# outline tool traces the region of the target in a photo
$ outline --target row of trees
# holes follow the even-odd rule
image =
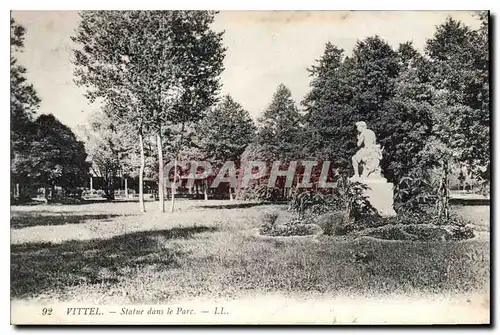
[[[80,13],[80,23],[73,40],[80,48],[75,49],[73,62],[76,67],[77,84],[87,87],[87,97],[92,101],[99,100],[105,107],[104,112],[114,127],[134,136],[139,149],[139,198],[141,211],[145,210],[143,199],[143,181],[146,164],[145,142],[153,136],[156,140],[158,193],[160,211],[164,211],[164,161],[178,161],[181,149],[191,141],[195,125],[215,102],[220,87],[219,76],[223,70],[224,48],[222,44],[222,33],[217,33],[209,29],[216,13],[209,11],[85,11]]]
[[[89,52],[76,51],[78,70],[83,83],[91,83],[96,90],[89,93],[90,97],[99,96],[112,105],[106,114],[126,128],[136,121],[141,147],[156,135],[158,159],[150,161],[150,166],[156,164],[161,207],[163,203],[162,166],[159,162],[195,159],[208,161],[219,167],[225,160],[234,160],[240,169],[242,160],[290,161],[295,160],[331,160],[337,170],[349,170],[350,157],[356,152],[354,123],[363,119],[375,131],[384,149],[383,169],[387,178],[398,185],[404,178],[427,179],[432,168],[441,171],[443,181],[447,178],[451,164],[456,161],[465,162],[472,166],[489,166],[489,115],[488,14],[479,14],[480,28],[474,29],[450,18],[436,29],[435,35],[427,41],[422,55],[410,42],[402,43],[395,49],[377,35],[357,42],[351,56],[346,56],[343,50],[327,42],[324,54],[309,70],[311,74],[311,90],[301,103],[303,111],[299,109],[288,88],[280,85],[256,126],[242,107],[228,95],[214,108],[224,53],[220,35],[211,31],[208,24],[216,14],[211,12],[153,13],[128,12],[124,15],[95,12],[83,14],[81,27],[77,39]],[[193,39],[199,46],[187,48],[183,45],[192,33],[169,28],[159,33],[172,39],[149,37],[148,28],[175,27],[180,17],[186,21],[184,28],[191,31],[197,20],[203,17],[205,39]],[[212,50],[206,58],[196,58],[211,73],[196,80],[198,73],[188,74],[178,69],[197,68],[188,60],[198,57],[197,48]],[[121,33],[101,31],[111,22],[122,25],[135,19],[147,22],[146,27],[125,25]],[[148,63],[142,59],[141,52],[151,53],[156,49],[176,51],[162,53]],[[198,92],[199,103],[192,108],[185,96],[186,92]],[[136,34],[144,33],[140,50],[123,47],[137,45]],[[170,64],[172,70],[162,70],[163,62]],[[130,108],[120,113],[120,107],[128,104]],[[161,69],[157,72],[149,69],[150,64]],[[144,103],[151,100],[160,101],[159,105]],[[148,79],[155,85],[148,89]],[[106,65],[101,65],[103,58],[109,61]],[[166,73],[179,73],[171,77]],[[164,96],[173,90],[177,93]],[[179,172],[187,174],[188,168]],[[182,79],[184,75],[193,80]],[[97,41],[92,34],[98,34]]]
[[[11,92],[10,111],[10,122],[11,194],[22,199],[29,197],[35,187],[44,187],[47,199],[53,195],[55,186],[61,186],[66,192],[70,192],[83,183],[88,173],[87,156],[83,142],[77,140],[75,134],[52,115],[42,115],[35,117],[40,101],[32,84],[28,82],[26,75],[26,68],[19,64],[16,56],[24,48],[25,29],[11,18],[10,26],[11,30],[11,55],[10,62],[11,66],[10,81]]]
[[[425,54],[420,54],[409,42],[401,44],[395,51],[377,35],[358,42],[351,57],[344,57],[344,51],[328,43],[324,54],[316,66],[310,70],[313,78],[311,91],[303,102],[306,110],[305,141],[307,141],[306,150],[338,160],[340,165],[346,167],[349,159],[355,151],[355,138],[352,124],[359,120],[365,120],[378,136],[380,143],[385,149],[385,172],[393,182],[422,168],[429,168],[433,163],[442,164],[452,157],[474,165],[490,165],[489,146],[489,98],[488,21],[487,14],[480,14],[481,26],[478,31],[450,18],[437,28],[434,37],[428,40],[425,46]]]
[[[280,84],[270,103],[255,125],[247,111],[229,95],[217,101],[225,49],[222,44],[223,33],[216,33],[209,28],[217,13],[201,11],[104,11],[81,12],[81,21],[73,40],[77,45],[73,59],[77,84],[87,88],[87,98],[102,103],[103,109],[94,116],[84,133],[86,149],[95,173],[111,181],[117,173],[139,179],[140,207],[144,211],[142,186],[144,177],[157,180],[160,211],[164,210],[163,170],[165,163],[192,160],[206,160],[216,167],[229,160],[235,161],[238,172],[246,160],[282,161],[303,160],[331,160],[338,171],[350,171],[350,157],[356,152],[355,121],[364,120],[374,130],[384,149],[383,171],[386,177],[397,185],[406,180],[427,180],[432,169],[438,169],[445,185],[450,166],[456,161],[466,162],[471,166],[489,166],[489,77],[488,14],[479,14],[480,28],[474,29],[450,18],[437,28],[433,37],[426,42],[423,55],[409,41],[394,48],[377,35],[357,42],[350,56],[330,42],[326,44],[325,52],[309,70],[311,74],[310,91],[298,107],[287,87]],[[174,178],[188,174],[190,167],[178,167]],[[405,201],[416,195],[408,192]]]
[[[256,140],[245,154],[253,158],[288,161],[300,159],[321,161],[326,160],[332,161],[337,172],[352,174],[350,161],[357,149],[355,123],[363,119],[374,130],[384,150],[383,169],[385,176],[398,187],[399,201],[410,203],[426,192],[437,192],[444,203],[440,207],[441,214],[447,216],[448,182],[451,166],[465,163],[480,179],[489,180],[490,158],[490,128],[488,18],[487,13],[479,13],[477,17],[480,23],[478,30],[450,18],[437,28],[434,36],[427,41],[422,55],[410,42],[402,43],[395,49],[377,35],[357,42],[350,56],[345,56],[345,51],[330,43],[326,44],[324,55],[309,69],[311,76],[310,91],[302,102],[303,112],[299,112],[289,90],[281,85],[274,96],[273,100],[259,121],[260,126]]]

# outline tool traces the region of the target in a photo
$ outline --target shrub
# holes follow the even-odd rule
[[[330,189],[328,193],[309,191],[304,191],[296,195],[290,202],[289,209],[295,211],[301,218],[328,213],[334,211],[344,211],[348,217],[354,218],[356,220],[366,216],[376,215],[377,211],[372,207],[364,193],[368,186],[358,182],[352,182],[345,176],[341,176],[336,180],[337,187]]]
[[[417,225],[422,224],[443,225],[442,223],[432,210],[423,211],[417,215],[416,213],[407,211],[400,210],[396,216],[388,217],[372,216],[368,216],[356,221],[356,225],[360,228],[372,228],[387,225]],[[448,221],[445,225],[463,227],[471,223],[458,215],[451,215]]]
[[[276,222],[278,218],[279,214],[276,212],[267,212],[262,215],[262,224],[260,229],[260,233],[263,234],[267,234],[267,232],[273,231],[275,228]]]
[[[355,227],[358,234],[367,236],[371,236],[383,239],[396,240],[418,240],[422,241],[457,240],[469,239],[475,236],[474,231],[471,225],[467,224],[469,222],[457,216],[453,216],[449,223],[445,225],[441,224],[437,217],[431,213],[425,213],[419,216],[411,213],[403,213],[398,216],[369,219],[358,222]]]
[[[254,201],[255,200],[265,200],[266,196],[266,190],[265,185],[249,185],[248,187],[244,188],[238,190],[238,198],[242,200]]]
[[[316,215],[325,213],[338,208],[340,206],[335,202],[335,198],[328,194],[316,193],[310,191],[306,191],[296,195],[290,202],[289,208],[297,213],[302,218],[309,215]]]
[[[459,240],[470,239],[474,237],[475,237],[474,230],[471,225],[461,226],[454,225],[454,226],[449,227],[450,236],[451,240]]]
[[[415,212],[419,213],[426,210],[424,209],[435,203],[437,199],[437,186],[435,181],[433,182],[429,176],[421,171],[415,171],[400,179],[400,180],[397,184],[395,190],[395,201],[398,205],[399,209],[410,212]]]
[[[432,223],[429,216],[424,214],[416,215],[412,213],[404,212],[399,212],[398,215],[390,217],[366,217],[358,221],[358,226],[361,228],[374,228],[383,226],[388,225],[398,225],[423,224]]]
[[[280,225],[263,225],[259,230],[260,235],[277,236],[303,236],[317,234],[321,229],[318,225],[301,223],[296,221],[289,222],[291,223]]]
[[[372,228],[368,228],[363,230],[358,234],[361,236],[368,236],[388,240],[417,240],[418,238],[416,235],[406,232],[402,225],[387,225],[380,227]]]
[[[263,214],[262,218],[263,224],[274,225],[279,216],[280,215],[276,212],[267,212]]]
[[[50,201],[53,203],[66,204],[81,204],[83,200],[72,197],[60,196]]]
[[[237,195],[238,199],[242,200],[253,201],[277,201],[284,200],[283,195],[283,190],[277,187],[270,188],[265,184],[253,184],[243,188],[239,189]]]
[[[263,214],[262,221],[263,223],[259,230],[260,235],[279,236],[301,236],[314,234],[320,231],[321,229],[318,225],[292,216],[285,213],[270,212]]]
[[[416,240],[425,241],[432,241],[430,240],[438,241],[451,240],[451,234],[443,227],[433,225],[423,224],[417,225],[409,224],[411,225],[406,225],[402,227],[403,231],[411,235],[414,235]]]
[[[343,211],[336,211],[322,215],[317,218],[318,225],[322,228],[323,234],[328,235],[338,235],[336,236],[345,235],[354,230],[354,226],[351,220],[348,219]]]

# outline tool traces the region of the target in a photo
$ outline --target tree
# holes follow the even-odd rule
[[[74,51],[74,57],[72,61],[75,65],[75,84],[87,87],[85,95],[91,103],[97,101],[110,106],[106,111],[112,113],[108,116],[116,123],[120,123],[129,127],[131,132],[136,135],[140,154],[139,183],[139,203],[141,212],[145,211],[143,194],[145,162],[144,145],[144,135],[148,132],[149,117],[143,97],[145,93],[140,81],[139,77],[143,60],[136,55],[140,53],[139,41],[141,40],[141,35],[138,31],[139,27],[134,25],[139,13],[135,12],[101,11],[84,11],[79,14],[81,19],[75,35],[72,39],[77,45]]]
[[[433,122],[432,118],[434,90],[429,81],[430,68],[429,63],[413,46],[411,42],[401,43],[398,49],[399,64],[400,70],[399,74],[395,81],[395,90],[394,95],[384,106],[386,118],[379,125],[380,132],[385,135],[380,140],[384,148],[384,165],[386,176],[392,181],[398,183],[406,176],[413,175],[433,166],[433,162],[423,152],[432,134]]]
[[[130,156],[133,150],[133,143],[126,129],[121,129],[119,124],[114,124],[109,116],[110,113],[100,112],[96,112],[91,116],[90,125],[84,132],[85,142],[85,146],[88,153],[88,159],[91,164],[91,170],[98,176],[103,178],[104,182],[104,189],[107,199],[111,200],[114,199],[114,185],[115,177],[122,177],[124,171],[126,172],[130,171],[129,164]]]
[[[27,69],[19,64],[15,57],[16,53],[21,52],[24,45],[25,28],[11,19],[10,24],[11,33],[10,82],[11,97],[10,104],[10,119],[11,167],[11,176],[13,182],[22,184],[19,190],[22,193],[28,182],[26,172],[21,169],[22,165],[17,163],[21,156],[25,156],[29,146],[34,116],[38,109],[40,101],[32,84],[27,81],[26,75]],[[18,197],[24,197],[20,193]]]
[[[352,88],[349,86],[350,66],[352,59],[344,57],[344,50],[340,49],[328,42],[322,57],[317,61],[318,65],[313,65],[309,70],[311,78],[311,89],[302,102],[305,109],[304,123],[305,121],[304,154],[311,159],[321,159],[332,160],[345,168],[349,167],[350,156],[354,150],[355,144],[352,138],[354,129],[351,119],[356,119],[355,112],[349,104],[353,96]]]
[[[428,40],[425,49],[432,65],[432,75],[430,79],[437,92],[436,110],[437,130],[438,135],[447,147],[454,151],[456,158],[471,165],[481,165],[486,166],[490,164],[490,145],[489,86],[488,15],[483,14],[480,16],[481,24],[480,30],[474,30],[458,21],[448,18],[445,23],[437,27],[434,37]]]
[[[297,159],[297,155],[300,151],[299,149],[300,145],[299,138],[301,135],[301,116],[295,102],[292,97],[291,92],[285,85],[280,84],[274,94],[271,102],[264,112],[262,117],[258,119],[258,128],[257,143],[271,156],[267,157],[273,160],[292,160]]]
[[[351,157],[356,151],[356,138],[355,123],[362,120],[366,122],[377,134],[382,145],[388,142],[387,137],[391,134],[384,132],[383,126],[388,122],[393,122],[392,115],[387,113],[386,104],[395,94],[394,84],[399,72],[397,53],[377,35],[358,42],[354,48],[352,57],[344,57],[344,51],[328,43],[318,65],[311,68],[311,91],[306,97],[303,102],[306,111],[305,120],[305,149],[310,157],[326,159],[334,159],[336,165],[344,169],[349,169]]]
[[[170,137],[176,131],[181,134],[179,141],[182,143],[184,125],[194,122],[200,118],[208,107],[214,104],[219,87],[218,77],[223,70],[222,63],[225,51],[222,45],[222,33],[216,33],[209,29],[216,12],[198,11],[95,11],[80,13],[82,18],[77,34],[73,39],[83,47],[79,50],[75,50],[75,63],[78,67],[76,74],[80,78],[79,84],[92,86],[93,90],[87,94],[91,99],[97,97],[119,102],[123,107],[127,105],[128,96],[135,106],[120,117],[129,122],[133,122],[139,135],[139,143],[143,142],[143,133],[151,131],[156,135],[158,158],[158,185],[160,210],[164,211],[163,159],[164,153],[163,136]]]
[[[255,135],[256,127],[248,112],[237,102],[230,96],[230,95],[226,95],[220,103],[209,111],[205,117],[200,122],[197,127],[195,144],[205,153],[207,159],[213,162],[222,163],[229,160],[234,161],[238,161],[246,146],[251,143]]]
[[[449,18],[441,25],[437,27],[434,37],[428,40],[425,49],[426,53],[430,60],[431,72],[430,80],[435,90],[433,117],[434,124],[433,135],[428,143],[427,154],[439,163],[440,172],[437,207],[438,215],[446,223],[449,218],[449,210],[448,206],[449,192],[448,180],[451,166],[458,161],[467,163],[470,167],[485,166],[487,171],[490,164],[490,146],[489,89],[488,40],[487,36],[488,24],[488,16],[483,13],[478,17],[481,21],[481,26],[478,30],[474,30],[460,22]]]
[[[67,191],[81,185],[86,181],[88,176],[89,166],[86,160],[87,156],[84,145],[81,141],[78,141],[74,133],[66,126],[59,121],[51,114],[47,115],[43,114],[38,117],[34,123],[32,139],[29,144],[29,148],[19,161],[21,167],[32,181],[44,187],[46,191],[46,198],[48,199],[49,189],[52,199],[54,196],[54,186],[60,186]]]
[[[270,167],[275,161],[279,161],[279,169],[288,169],[291,161],[296,161],[300,158],[301,150],[302,122],[302,116],[299,111],[289,89],[284,84],[280,84],[273,96],[271,102],[265,110],[262,117],[258,118],[258,130],[255,148],[260,148],[257,150],[264,154],[267,161],[268,173],[260,180],[265,181],[270,175]],[[282,194],[276,196],[286,198],[287,196],[284,178],[279,178],[278,185],[275,189],[271,190],[271,194]],[[268,197],[268,190],[266,187],[265,192],[265,197]]]
[[[33,121],[33,117],[38,109],[40,101],[32,84],[28,83],[26,76],[27,69],[18,63],[18,61],[15,57],[16,53],[21,52],[24,45],[25,28],[17,23],[11,18],[11,56],[10,60],[11,70],[10,78],[11,90],[11,140],[15,144],[19,144],[18,140],[23,138],[23,134],[27,132],[22,128],[31,121]]]
[[[197,127],[195,145],[200,149],[203,154],[203,158],[213,163],[219,168],[227,161],[233,161],[238,169],[241,156],[247,146],[251,143],[255,136],[256,128],[248,112],[237,102],[229,95],[226,95],[220,103],[209,111],[207,115],[201,120]],[[232,192],[229,188],[230,197],[232,200]]]

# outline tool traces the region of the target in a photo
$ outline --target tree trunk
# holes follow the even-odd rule
[[[143,138],[142,131],[139,135],[140,153],[140,161],[139,182],[139,198],[140,212],[145,212],[144,197],[143,187],[144,181],[143,181],[145,165],[144,148]]]
[[[94,190],[93,189],[93,178],[94,177],[90,176],[90,191]]]
[[[128,179],[129,178],[125,177],[124,185],[125,191],[125,198],[129,199],[128,198]]]
[[[233,195],[233,191],[231,187],[229,187],[229,193],[230,201],[233,201],[234,199]]]
[[[164,167],[163,156],[162,141],[160,131],[158,131],[157,134],[157,139],[158,161],[158,165],[159,163],[158,172],[158,185],[159,209],[160,213],[165,211],[164,204],[165,199],[164,194]]]
[[[44,191],[45,203],[49,203],[49,184],[46,184],[44,188]]]
[[[445,185],[444,192],[443,202],[444,206],[444,219],[447,224],[449,221],[449,162],[447,161],[445,165],[444,182],[444,187]]]
[[[177,158],[175,158],[174,161],[174,171],[173,182],[171,190],[171,205],[170,212],[174,212],[175,206],[175,196],[176,190],[177,172]]]
[[[204,200],[206,201],[208,200],[207,185],[207,181],[205,178],[204,183]]]
[[[106,174],[105,187],[105,191],[106,199],[109,200],[114,200],[114,182],[112,172],[107,172]]]
[[[438,220],[441,224],[447,224],[449,221],[449,162],[444,160],[443,165],[443,173],[440,182],[438,190],[437,208]]]

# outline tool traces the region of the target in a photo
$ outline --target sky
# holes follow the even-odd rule
[[[402,42],[412,41],[415,47],[422,51],[427,39],[433,36],[436,26],[442,23],[449,16],[475,28],[480,24],[471,12],[417,11],[398,12],[394,11],[371,12],[367,11],[317,11],[313,12],[299,11],[222,11],[217,16],[213,26],[214,31],[225,31],[224,42],[227,49],[224,65],[225,69],[221,76],[222,89],[221,94],[231,94],[255,119],[260,116],[270,102],[278,85],[282,83],[289,87],[298,105],[309,89],[310,76],[307,70],[320,58],[328,41],[350,54],[357,41],[377,34],[395,48]],[[101,107],[96,104],[91,105],[83,95],[84,89],[76,86],[73,81],[73,66],[70,61],[74,45],[70,38],[78,25],[79,18],[76,11],[12,11],[12,17],[27,29],[24,52],[16,56],[27,69],[27,76],[41,98],[40,113],[55,115],[60,121],[76,130],[78,125],[86,124],[90,114]]]

